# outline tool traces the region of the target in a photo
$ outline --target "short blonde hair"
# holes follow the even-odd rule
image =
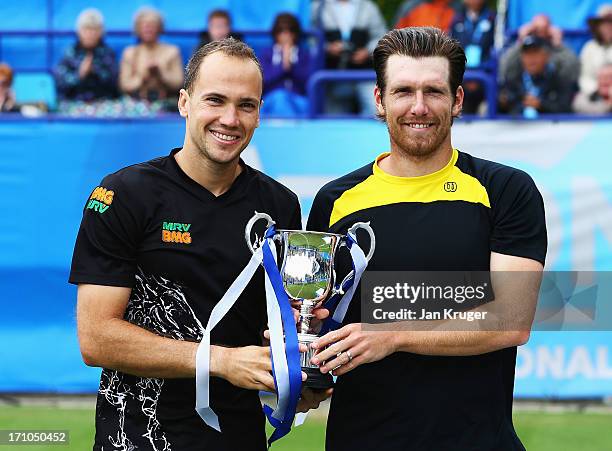
[[[87,27],[104,29],[104,18],[102,14],[98,9],[94,8],[87,8],[81,12],[77,18],[76,23],[76,30]]]
[[[139,37],[139,28],[141,21],[146,18],[151,17],[155,18],[159,25],[159,32],[162,33],[164,29],[164,20],[162,14],[156,9],[149,6],[145,6],[138,9],[134,16],[133,23],[133,30],[135,35]]]

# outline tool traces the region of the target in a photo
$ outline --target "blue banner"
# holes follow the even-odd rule
[[[178,117],[161,120],[91,121],[33,120],[0,121],[0,222],[4,227],[0,237],[0,283],[3,289],[3,314],[0,318],[0,391],[90,392],[97,389],[99,371],[83,365],[76,338],[75,315],[76,289],[66,283],[74,242],[86,200],[103,176],[124,166],[167,154],[183,142],[184,122]],[[535,179],[545,199],[549,237],[548,270],[604,271],[612,269],[612,179],[609,172],[612,156],[609,151],[612,121],[593,122],[531,123],[498,121],[466,123],[459,121],[453,127],[453,144],[462,151],[524,169]],[[367,120],[267,121],[257,130],[251,145],[244,153],[245,160],[290,187],[298,194],[306,217],[317,190],[328,181],[365,164],[390,147],[385,124]],[[612,336],[604,332],[536,332],[529,343],[518,350],[516,396],[555,397],[612,396]]]

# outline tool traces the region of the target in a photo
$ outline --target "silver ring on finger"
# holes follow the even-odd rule
[[[350,363],[353,359],[353,357],[350,351],[351,350],[346,350],[345,352],[348,357],[348,362],[346,363]]]

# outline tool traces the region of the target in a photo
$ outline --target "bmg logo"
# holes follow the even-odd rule
[[[444,186],[444,190],[447,192],[456,192],[457,190],[457,184],[456,182],[452,182],[448,181],[450,182],[445,182]]]

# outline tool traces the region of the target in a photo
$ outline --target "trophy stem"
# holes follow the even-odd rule
[[[299,334],[309,335],[310,327],[311,318],[313,317],[312,311],[314,308],[314,303],[307,300],[301,301],[300,310],[300,315],[298,323],[299,327]]]
[[[304,385],[312,389],[326,389],[331,387],[334,385],[332,376],[328,373],[324,374],[320,372],[318,366],[314,365],[310,362],[316,351],[312,349],[310,345],[319,337],[313,334],[298,333],[298,342],[307,346],[307,351],[300,354],[300,358],[302,370],[307,374],[307,379]]]

